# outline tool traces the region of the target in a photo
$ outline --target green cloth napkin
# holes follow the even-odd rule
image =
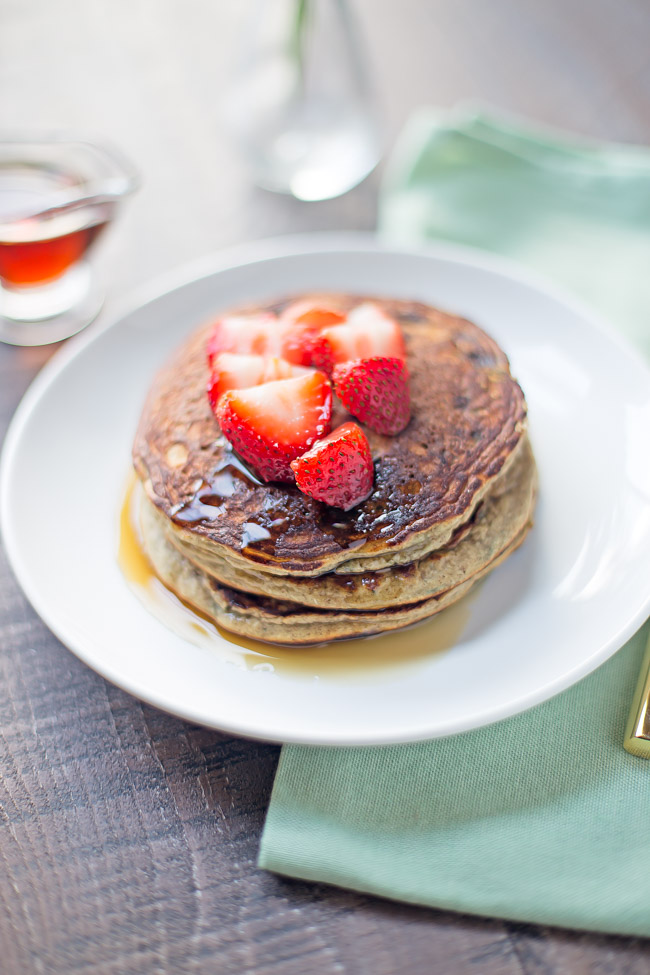
[[[442,908],[532,922],[637,935],[650,935],[650,762],[630,756],[621,749],[624,726],[645,643],[643,631],[597,671],[551,701],[497,725],[442,740],[383,748],[327,749],[284,746],[261,844],[259,866],[284,874]],[[595,305],[650,353],[650,330],[646,325],[650,303],[650,151],[621,146],[594,146],[565,140],[467,110],[444,115],[423,111],[410,120],[389,168],[381,209],[381,230],[403,241],[436,238],[472,244],[519,259],[552,276]]]

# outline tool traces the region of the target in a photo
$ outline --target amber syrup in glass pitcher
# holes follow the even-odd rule
[[[19,345],[45,344],[62,339],[78,331],[94,318],[102,304],[87,258],[89,250],[114,217],[120,202],[136,187],[136,177],[130,166],[112,151],[88,142],[55,139],[51,140],[0,140],[0,339]]]

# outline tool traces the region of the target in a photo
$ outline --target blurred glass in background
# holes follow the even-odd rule
[[[362,45],[346,0],[251,0],[251,10],[243,33],[224,107],[226,120],[259,186],[307,201],[325,200],[341,195],[363,180],[378,162],[381,154],[378,115],[370,87]]]

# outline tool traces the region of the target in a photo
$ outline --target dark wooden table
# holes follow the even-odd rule
[[[256,851],[280,749],[237,739],[190,725],[142,704],[95,675],[60,645],[26,603],[0,553],[0,972],[4,975],[151,975],[155,973],[254,973],[258,975],[327,975],[340,972],[373,975],[628,973],[650,972],[650,942],[537,928],[404,906],[314,884],[292,882],[256,870]],[[111,138],[131,156],[144,174],[144,186],[103,248],[100,263],[111,286],[111,304],[134,286],[173,266],[240,240],[305,229],[365,229],[374,227],[378,174],[340,200],[308,206],[251,188],[220,121],[219,102],[244,0],[0,0],[0,127],[79,129]],[[410,109],[421,102],[448,106],[461,98],[474,97],[589,135],[650,143],[650,5],[641,0],[356,0],[387,122],[389,145]],[[24,390],[52,351],[0,347],[0,431],[4,431]]]

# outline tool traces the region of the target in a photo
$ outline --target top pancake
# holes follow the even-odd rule
[[[343,295],[308,296],[316,301],[346,311],[363,301],[373,301],[400,322],[406,345],[411,387],[411,421],[398,437],[384,437],[364,426],[375,464],[375,486],[370,498],[347,513],[314,500],[287,484],[261,484],[233,454],[211,412],[206,393],[208,374],[205,347],[212,325],[205,326],[192,335],[156,377],[144,406],[133,449],[135,467],[150,498],[198,552],[218,547],[224,557],[278,574],[316,575],[344,565],[349,572],[407,562],[445,544],[511,463],[525,432],[526,405],[521,389],[510,374],[508,360],[497,344],[478,327],[463,319],[414,302]],[[278,311],[297,297],[266,305],[242,308],[237,312]],[[340,407],[332,428],[349,418]]]

